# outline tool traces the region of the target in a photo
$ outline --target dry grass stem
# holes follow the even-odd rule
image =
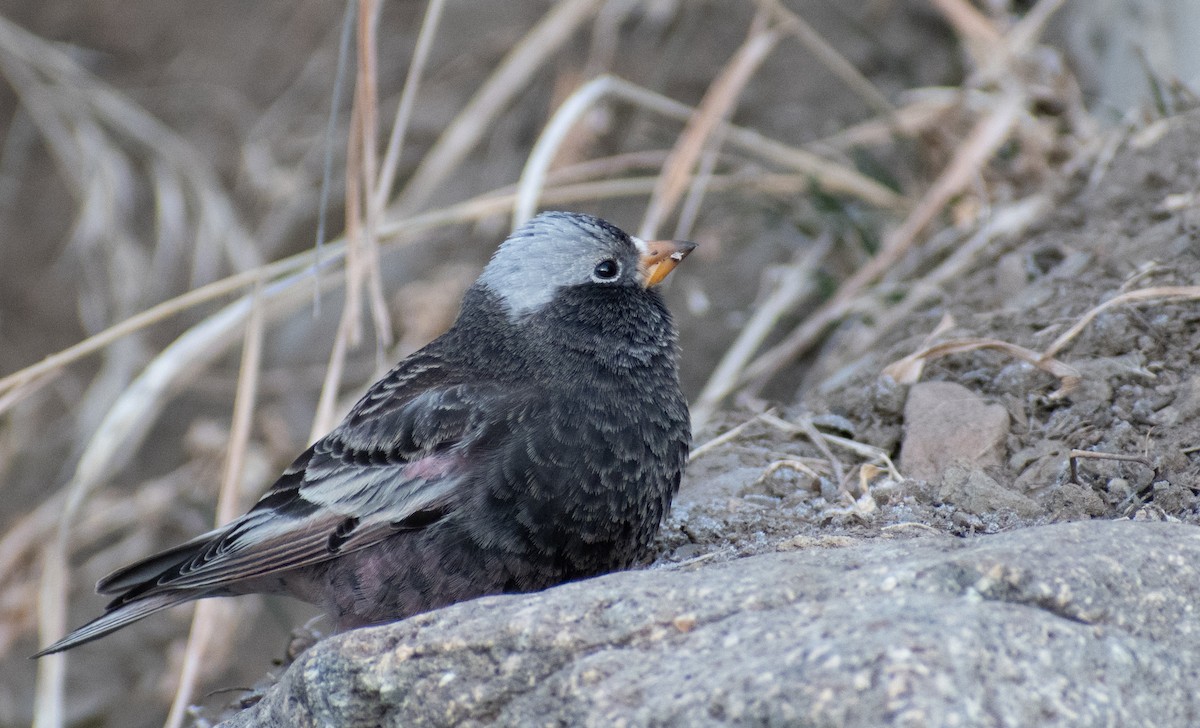
[[[704,427],[715,412],[725,394],[734,388],[738,377],[750,359],[770,334],[780,318],[792,311],[816,291],[812,275],[831,248],[833,240],[831,236],[823,236],[800,255],[792,264],[782,267],[779,278],[766,298],[753,307],[754,313],[717,364],[705,385],[692,404],[691,409],[693,431]]]
[[[792,422],[781,418],[773,414],[765,413],[759,417],[763,422],[786,432],[804,435],[815,446],[830,465],[834,476],[834,480],[841,489],[845,478],[845,471],[842,464],[829,447],[826,439],[828,436],[818,430],[808,418],[803,418],[798,422]]]
[[[696,109],[612,75],[603,75],[581,86],[559,106],[532,148],[520,177],[513,212],[513,227],[532,217],[539,204],[551,202],[541,198],[551,163],[561,145],[580,118],[600,100],[611,97],[676,120],[687,122],[698,113]],[[720,121],[717,126],[728,145],[754,155],[762,162],[791,169],[814,181],[829,192],[854,196],[879,208],[897,209],[904,206],[903,198],[879,183],[852,169],[822,158],[817,155],[768,138],[757,132]]]
[[[578,182],[610,179],[635,171],[659,170],[669,156],[669,150],[661,149],[648,150],[619,153],[605,157],[594,158],[555,168],[546,176],[546,185],[557,186]],[[516,185],[496,191],[503,193],[516,191]]]
[[[43,645],[46,634],[63,634],[66,622],[66,598],[67,588],[66,555],[47,549],[44,553],[38,599],[38,617],[39,633],[43,638]],[[61,728],[63,724],[66,668],[65,654],[59,653],[41,658],[38,662],[35,684],[34,717],[33,728]]]
[[[916,522],[902,522],[883,526],[879,529],[886,533],[904,530],[916,530],[943,538],[947,537],[944,532],[927,524]]]
[[[747,83],[783,36],[776,28],[753,30],[751,34],[709,86],[695,113],[688,121],[663,169],[660,180],[651,197],[638,234],[643,239],[655,238],[660,227],[677,204],[687,186],[705,145],[719,124],[728,118]]]
[[[10,386],[0,387],[0,414],[2,414],[17,403],[36,392],[43,386],[54,380],[62,371],[47,371],[43,374],[36,375],[14,383]],[[0,380],[1,384],[6,380]]]
[[[880,252],[841,285],[832,299],[815,312],[783,341],[749,364],[739,382],[755,382],[755,389],[811,346],[828,326],[845,315],[863,289],[894,264],[914,243],[920,233],[956,194],[968,186],[995,151],[1007,138],[1024,107],[1025,98],[1018,90],[1013,89],[1005,93],[991,114],[980,120],[957,150],[952,160],[900,227],[888,235]]]
[[[776,17],[779,29],[788,34],[793,36],[813,54],[816,59],[843,82],[849,89],[855,93],[876,113],[889,119],[894,116],[894,107],[880,91],[867,78],[818,32],[799,15],[789,9],[779,0],[756,0],[760,7],[764,8]]]
[[[17,371],[0,379],[0,394],[6,394],[20,387],[26,386],[44,376],[57,374],[61,369],[85,357],[102,350],[116,341],[135,332],[202,304],[241,290],[256,283],[295,271],[311,264],[314,256],[310,251],[222,279],[185,293],[136,314],[70,347],[47,357],[40,362]],[[331,255],[340,257],[342,253],[340,242]]]
[[[1081,378],[1078,370],[1058,360],[1043,354],[1018,345],[992,338],[965,338],[943,342],[925,347],[890,364],[881,371],[901,384],[913,384],[918,380],[922,364],[947,355],[964,353],[981,349],[996,349],[1051,374],[1060,380],[1060,389],[1049,396],[1056,399],[1066,395],[1077,386]]]
[[[243,351],[234,403],[227,455],[222,474],[216,506],[215,527],[233,521],[246,507],[238,496],[251,432],[258,381],[260,377],[264,328],[264,315],[262,301],[257,290],[252,302],[243,342]],[[226,604],[203,599],[195,609],[176,691],[165,724],[166,728],[178,728],[182,725],[203,665],[214,641],[223,643],[226,650],[235,631],[229,628],[222,633],[218,625]]]
[[[598,100],[613,92],[617,85],[615,77],[604,75],[581,86],[574,92],[556,109],[528,155],[518,183],[514,203],[512,227],[516,228],[534,215],[551,165],[559,149],[577,122]]]
[[[808,427],[782,419],[768,412],[758,416],[762,421],[778,429],[795,434],[803,434],[813,440],[814,444],[825,453],[822,445],[826,443],[836,445],[871,460],[883,463],[890,476],[898,481],[903,479],[886,452],[877,447],[820,431],[815,428],[810,421],[804,422]],[[819,436],[815,439],[812,438],[809,428]],[[826,457],[832,463],[837,463],[836,459],[831,456]],[[839,478],[839,487],[842,482]]]
[[[360,170],[362,182],[361,206],[354,208],[347,205],[347,209],[362,215],[362,234],[364,265],[358,272],[365,277],[376,337],[377,359],[382,361],[382,352],[393,343],[392,327],[383,289],[377,230],[383,207],[376,205],[378,173],[378,153],[377,149],[378,123],[377,55],[379,6],[376,0],[360,0],[358,46],[359,57],[356,101],[361,101],[361,153]]]
[[[900,93],[903,105],[896,109],[891,117],[870,119],[842,129],[811,144],[812,148],[842,150],[858,146],[876,146],[893,144],[897,135],[912,138],[936,129],[945,123],[947,115],[957,110],[983,114],[995,104],[995,93],[976,88],[948,87],[921,87]]]
[[[597,10],[601,0],[564,0],[555,4],[536,26],[507,54],[490,77],[449,125],[425,156],[399,196],[397,206],[400,210],[409,212],[424,206],[444,180],[460,165],[501,112],[507,107],[549,57],[559,49]]]
[[[427,64],[445,4],[445,0],[429,0],[409,66],[385,154],[381,164],[378,181],[372,203],[380,219],[394,188],[401,155],[416,96],[420,86],[420,80]]]
[[[873,346],[880,336],[891,330],[918,307],[942,295],[943,286],[966,272],[971,265],[977,262],[993,241],[1002,238],[1015,238],[1045,216],[1053,207],[1049,196],[1039,194],[995,209],[974,234],[957,248],[943,263],[913,283],[902,301],[879,309],[874,316],[875,322],[870,331],[855,340],[850,356],[860,354]]]
[[[962,40],[966,48],[972,55],[977,65],[982,66],[1003,44],[1003,36],[990,19],[965,0],[931,0],[932,4],[937,8]]]
[[[681,240],[690,238],[703,207],[703,203],[714,173],[720,153],[720,148],[723,142],[723,134],[718,130],[714,135],[711,143],[701,157],[696,171],[688,187],[687,193],[681,205],[672,239]]]
[[[769,138],[753,130],[736,127],[731,127],[726,133],[726,140],[730,146],[739,147],[754,154],[762,161],[775,166],[781,166],[810,177],[820,188],[829,193],[853,196],[877,207],[896,210],[904,209],[907,205],[905,198],[878,182],[851,168],[823,158],[811,152],[793,147]]]
[[[67,486],[56,532],[47,542],[43,557],[43,578],[39,592],[39,640],[46,644],[66,632],[68,557],[73,530],[85,502],[94,490],[135,452],[174,390],[225,352],[236,339],[236,332],[252,308],[250,299],[244,298],[227,306],[190,329],[160,353],[120,395],[108,410],[83,451]],[[65,655],[60,653],[42,659],[39,663],[36,703],[41,726],[61,723],[61,703],[63,695]],[[303,292],[295,279],[281,281],[265,288],[262,298],[280,306],[298,306],[304,301]]]
[[[761,415],[757,415],[740,424],[713,438],[699,446],[692,449],[689,455],[689,462],[693,461],[716,448],[734,439],[749,426],[760,419]],[[768,415],[773,410],[767,410]]]
[[[377,240],[379,223],[375,218],[375,145],[377,110],[375,75],[375,31],[376,9],[373,0],[360,0],[358,19],[358,68],[347,153],[345,202],[346,224],[345,292],[342,312],[310,432],[309,441],[313,441],[331,428],[337,418],[336,409],[347,352],[360,343],[362,335],[363,282],[367,280],[379,350],[391,342],[391,326],[383,296],[379,270]]]
[[[874,462],[881,462],[888,473],[889,477],[898,482],[905,480],[886,452],[879,448],[846,438],[822,432],[824,438],[829,444],[837,446],[869,459]]]
[[[816,468],[829,465],[827,460],[815,458],[802,459],[798,458],[777,460],[770,463],[759,476],[756,480],[757,484],[764,482],[781,470],[787,469],[798,472],[811,478],[815,481],[820,479],[821,475]]]
[[[917,357],[908,362],[901,371],[891,375],[893,379],[903,384],[913,384],[920,380],[927,362],[927,358]],[[937,340],[956,327],[957,323],[952,315],[948,312],[943,314],[937,325],[927,334],[922,338],[921,348],[934,346]],[[900,379],[895,378],[898,373]]]
[[[1053,341],[1040,356],[1046,359],[1055,356],[1075,338],[1096,316],[1113,307],[1124,304],[1160,300],[1200,300],[1200,286],[1164,286],[1141,289],[1120,294],[1089,310],[1069,329]]]
[[[312,443],[331,430],[337,419],[336,411],[341,380],[348,348],[349,337],[346,325],[339,325],[326,369],[307,442]],[[347,321],[344,309],[342,322]]]

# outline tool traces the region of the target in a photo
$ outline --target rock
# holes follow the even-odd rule
[[[1182,422],[1189,422],[1195,420],[1200,414],[1200,375],[1193,375],[1180,387],[1174,402],[1170,405],[1158,411],[1149,419],[1159,426],[1173,427]]]
[[[1057,486],[1050,490],[1045,499],[1046,506],[1056,520],[1065,520],[1100,517],[1108,513],[1109,507],[1104,501],[1092,488],[1078,484],[1067,482]]]
[[[1019,473],[1014,482],[1014,490],[1024,493],[1048,490],[1063,479],[1068,472],[1070,447],[1061,441],[1053,439],[1044,439],[1014,453],[1009,460],[1009,471]]]
[[[969,540],[935,537],[849,541],[850,545],[763,554],[733,561],[620,573],[527,595],[482,598],[382,627],[349,632],[321,642],[302,655],[260,703],[229,720],[224,726],[288,726],[677,725],[997,726],[1193,725],[1200,708],[1194,677],[1200,670],[1200,630],[1196,629],[1194,606],[1200,598],[1200,529],[1182,524],[1095,521],[1038,527]]]
[[[1001,486],[997,481],[978,468],[950,465],[943,473],[938,493],[939,502],[952,504],[969,513],[976,515],[986,515],[1010,512],[1023,518],[1031,518],[1043,512],[1041,506],[1030,498]]]
[[[920,382],[911,387],[904,411],[905,434],[901,449],[900,468],[907,477],[934,481],[946,467],[958,461],[984,467],[1000,465],[1009,428],[1009,417],[1003,405],[989,404],[970,390],[954,382]]]

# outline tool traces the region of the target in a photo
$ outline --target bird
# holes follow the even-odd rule
[[[543,212],[519,227],[500,244],[474,284],[465,292],[457,319],[445,333],[403,360],[367,390],[338,426],[299,455],[247,513],[223,526],[118,570],[98,581],[96,592],[114,597],[102,615],[35,654],[35,658],[77,647],[165,609],[197,599],[260,593],[286,594],[317,605],[330,617],[335,632],[393,621],[479,596],[540,591],[555,585],[631,567],[647,556],[678,489],[691,445],[690,413],[679,383],[677,331],[657,286],[697,245],[688,241],[644,241],[595,216],[570,212]]]

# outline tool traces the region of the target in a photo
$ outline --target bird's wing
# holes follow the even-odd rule
[[[472,473],[471,465],[505,427],[496,426],[519,410],[523,393],[482,381],[419,388],[411,397],[402,394],[414,388],[390,386],[388,378],[376,384],[340,426],[301,455],[249,512],[229,525],[112,574],[96,586],[101,593],[123,593],[119,603],[169,590],[215,590],[227,584],[313,564],[371,545],[399,531],[427,527],[451,511],[462,497],[460,486]]]

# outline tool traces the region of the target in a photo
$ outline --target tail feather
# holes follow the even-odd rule
[[[223,534],[228,529],[220,528],[201,535],[186,542],[152,555],[115,571],[101,579],[96,586],[96,591],[101,594],[118,594],[140,587],[144,587],[150,582],[156,581],[163,573],[187,561],[209,544],[211,540]]]
[[[193,592],[169,592],[154,595],[124,604],[77,629],[55,643],[33,655],[32,660],[46,655],[63,651],[100,638],[149,615],[176,605],[204,596]]]

